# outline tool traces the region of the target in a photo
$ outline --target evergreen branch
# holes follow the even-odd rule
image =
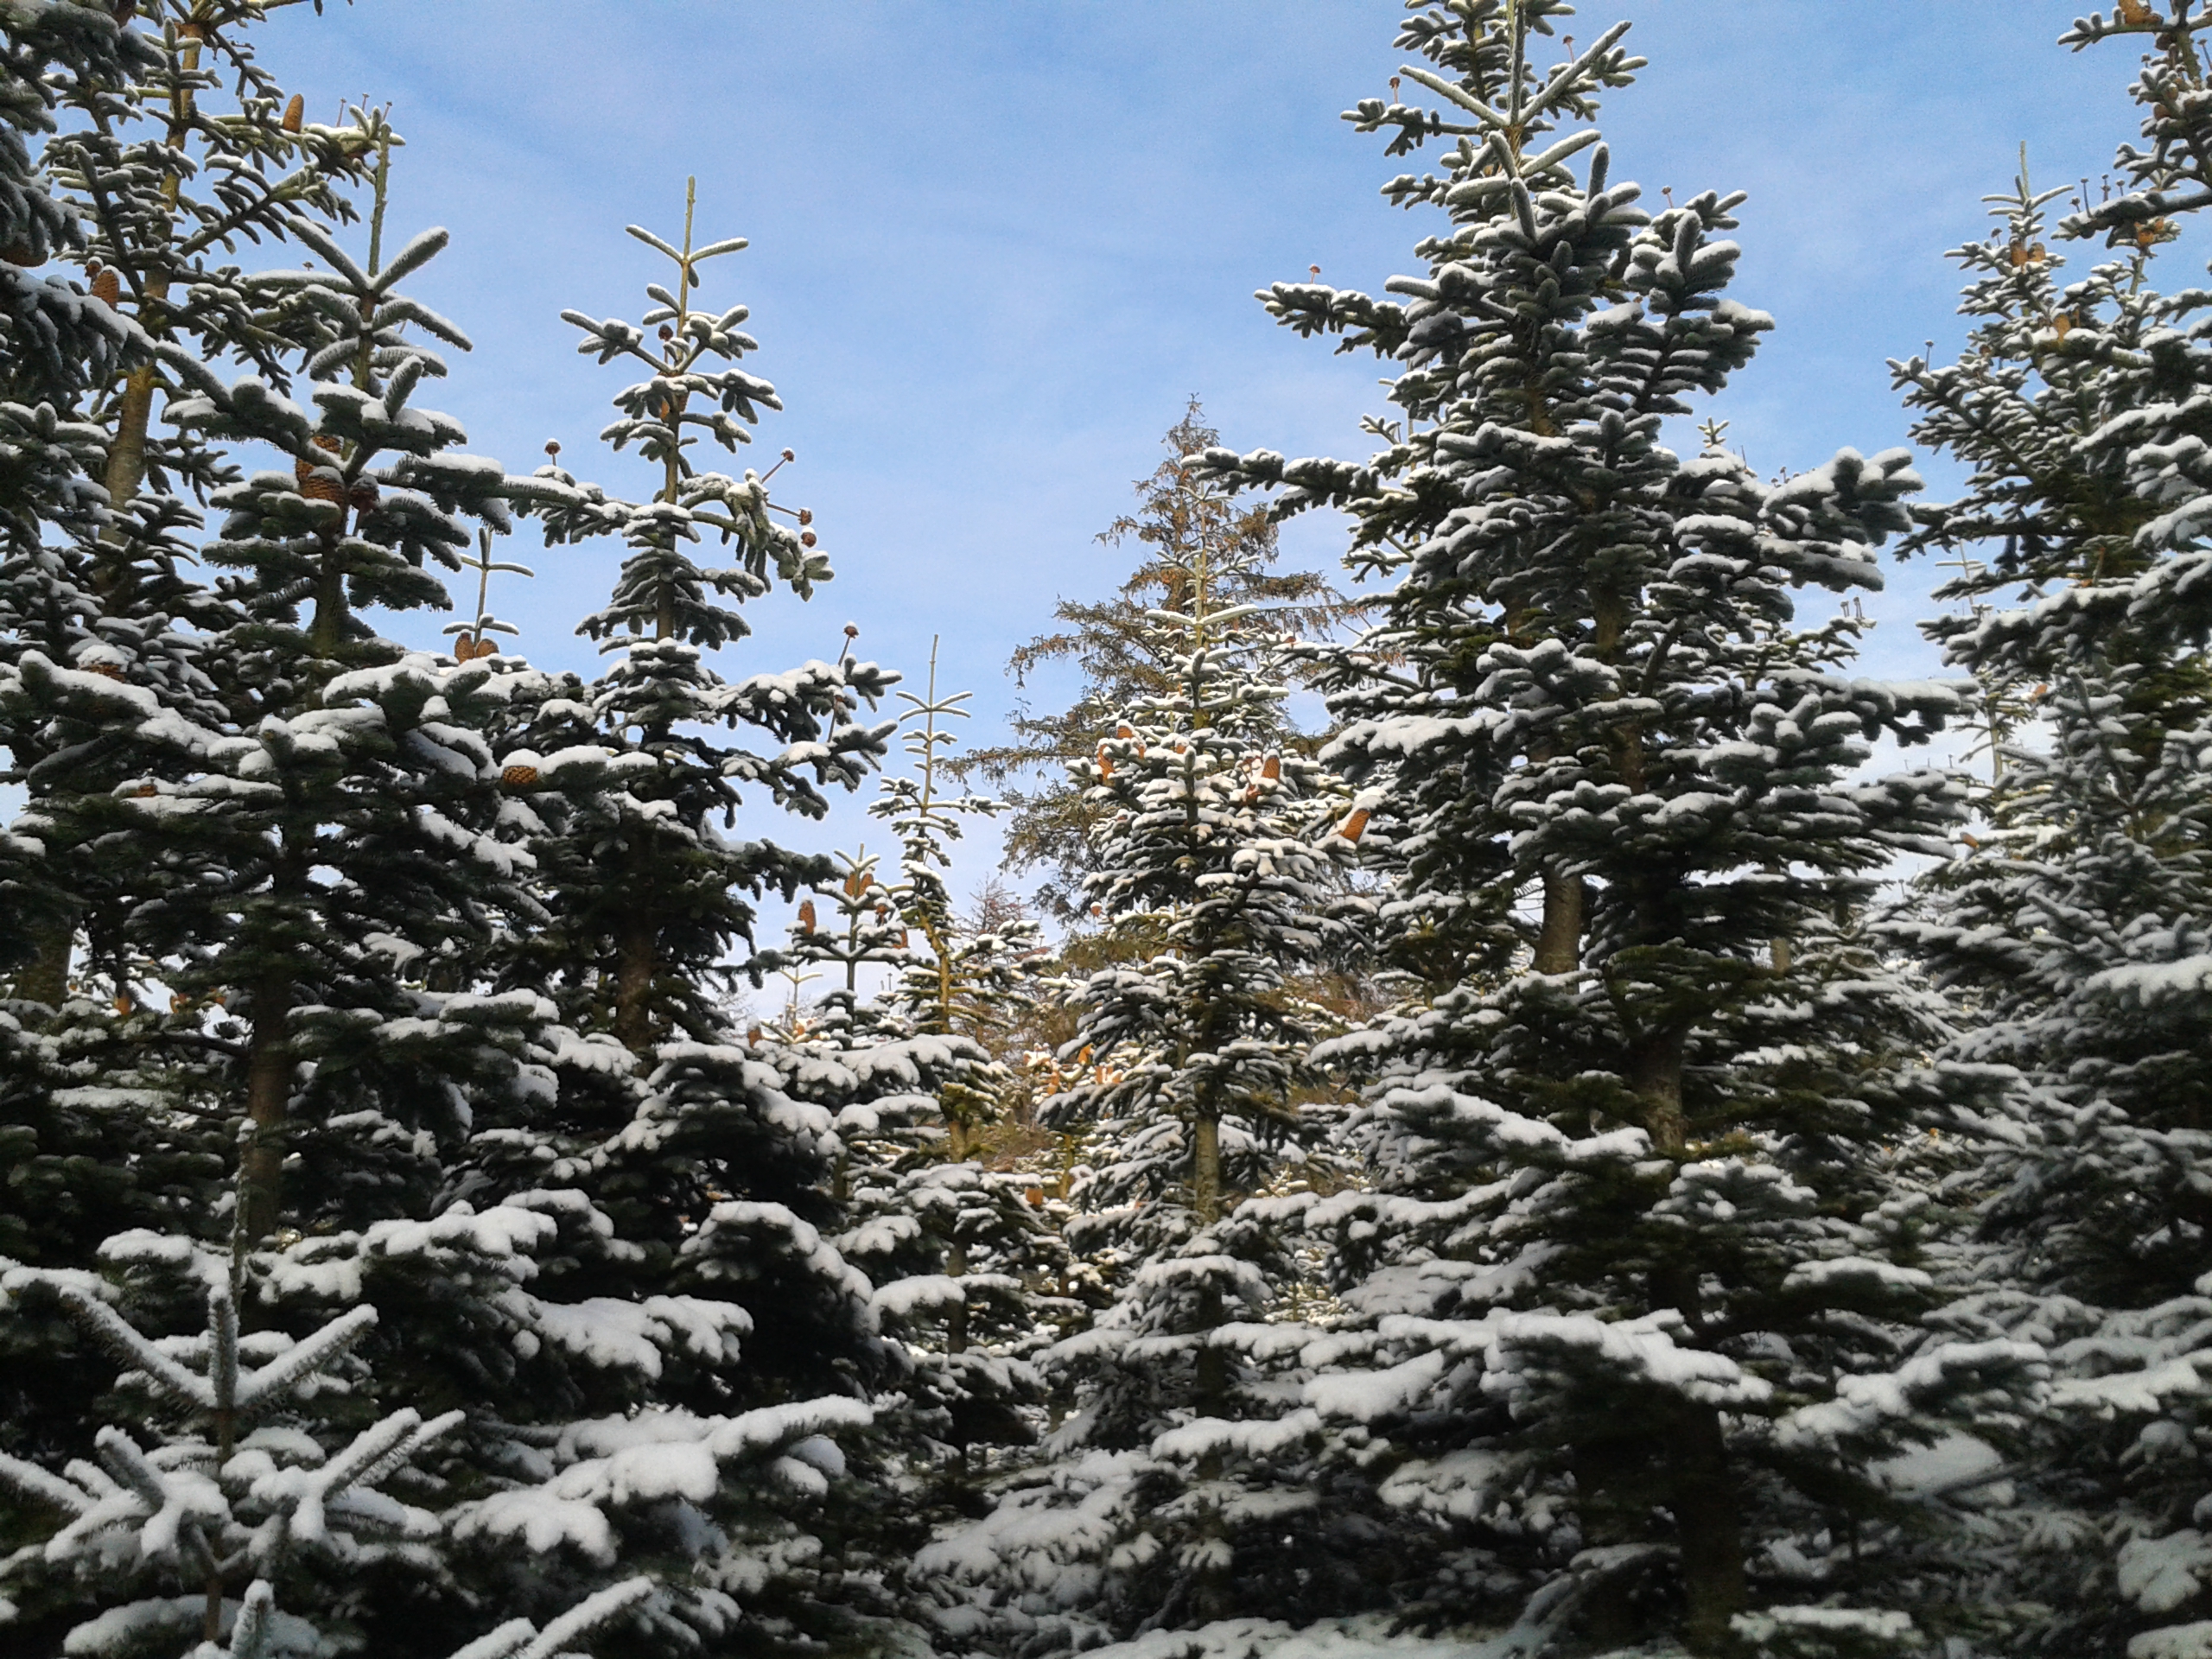
[[[211,1382],[186,1370],[134,1328],[115,1311],[73,1285],[57,1285],[53,1287],[74,1319],[122,1362],[140,1370],[177,1400],[209,1411],[217,1404]]]

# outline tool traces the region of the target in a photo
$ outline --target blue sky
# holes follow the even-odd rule
[[[1402,269],[1425,224],[1381,202],[1376,187],[1402,168],[1337,117],[1395,70],[1394,0],[861,0],[832,7],[731,0],[363,0],[281,14],[264,33],[264,61],[327,120],[347,97],[388,100],[409,145],[396,164],[393,232],[445,225],[454,244],[412,288],[474,338],[432,402],[462,418],[474,448],[527,471],[551,437],[579,474],[639,493],[651,486],[634,461],[595,448],[620,375],[575,354],[562,308],[636,316],[654,258],[622,226],[680,230],[685,177],[697,175],[701,237],[747,236],[702,297],[752,306],[757,372],[778,385],[788,412],[767,418],[755,456],[797,449],[779,498],[811,507],[838,577],[811,605],[767,601],[725,674],[833,653],[849,620],[866,653],[917,677],[938,633],[944,683],[973,689],[983,738],[1016,694],[1002,671],[1008,650],[1046,625],[1053,599],[1107,591],[1125,558],[1093,540],[1160,456],[1160,436],[1194,392],[1230,443],[1293,454],[1363,454],[1357,416],[1381,407],[1376,367],[1277,329],[1250,296],[1317,263],[1327,282],[1372,289]],[[1870,451],[1906,440],[1884,360],[1959,337],[1948,248],[1983,232],[1981,195],[2005,185],[2024,139],[2038,180],[2094,179],[2133,126],[2124,92],[2134,60],[2112,47],[2076,56],[2052,44],[2075,8],[2038,0],[1635,0],[1581,13],[1577,34],[1627,16],[1649,68],[1604,111],[1616,172],[1648,188],[1747,189],[1738,297],[1777,316],[1778,332],[1715,410],[1762,471],[1816,466],[1843,444]],[[514,549],[540,575],[494,597],[535,661],[589,670],[573,624],[607,591],[613,552],[536,550],[527,529]],[[1926,571],[1893,567],[1867,667],[1887,676],[1936,671],[1910,621],[1928,611]],[[1286,538],[1294,561],[1332,564],[1340,533],[1317,519]],[[428,643],[442,619],[394,619],[398,636]],[[823,840],[865,836],[859,815],[841,813]],[[1938,494],[1953,475],[1923,463]]]

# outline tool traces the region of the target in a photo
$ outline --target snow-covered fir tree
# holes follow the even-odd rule
[[[474,520],[499,531],[514,499],[551,512],[569,531],[657,520],[668,534],[633,537],[672,593],[690,569],[674,546],[718,515],[704,498],[629,505],[557,475],[527,480],[453,451],[461,429],[417,397],[461,334],[397,288],[444,244],[440,232],[385,257],[379,213],[365,260],[304,214],[315,193],[296,184],[280,228],[316,257],[310,266],[225,280],[256,301],[243,380],[170,340],[159,355],[178,440],[175,478],[212,483],[223,521],[200,556],[232,571],[197,644],[196,707],[139,682],[130,658],[16,662],[7,694],[55,732],[101,728],[135,771],[36,802],[50,844],[90,847],[123,871],[117,951],[86,963],[115,1009],[97,1045],[45,1042],[44,1099],[130,1116],[143,1131],[113,1178],[80,1155],[32,1184],[65,1224],[9,1231],[33,1276],[76,1274],[86,1294],[118,1294],[140,1329],[178,1332],[219,1271],[251,1332],[302,1335],[371,1306],[387,1314],[360,1342],[346,1411],[464,1412],[409,1478],[435,1525],[402,1552],[354,1562],[337,1641],[395,1654],[541,1651],[582,1635],[594,1607],[661,1645],[817,1639],[867,1613],[804,1525],[845,1461],[826,1433],[866,1424],[863,1376],[878,1355],[866,1284],[824,1244],[830,1126],[703,1014],[675,1053],[652,1052],[676,1009],[712,1009],[711,989],[570,1013],[575,977],[510,972],[577,893],[565,830],[662,816],[641,800],[734,806],[724,773],[758,782],[814,766],[717,752],[690,768],[686,721],[753,715],[804,755],[826,721],[824,774],[855,777],[881,738],[844,720],[874,671],[823,667],[726,689],[680,662],[635,742],[563,681],[474,649],[448,658],[409,652],[377,635],[373,613],[447,603],[435,566],[462,567]],[[51,1307],[26,1297],[9,1308],[10,1388],[51,1403],[10,1435],[26,1466],[93,1450],[92,1359]],[[798,534],[772,532],[758,480],[719,480],[750,569],[714,579],[751,593],[771,563],[802,585],[827,573]],[[194,1166],[162,1210],[118,1210],[109,1189],[159,1176],[164,1160]],[[56,1629],[132,1586],[85,1582],[40,1603]],[[251,7],[164,36],[175,61],[252,19]],[[702,604],[696,585],[668,627],[728,637],[742,625]],[[703,371],[714,397],[747,416],[765,385]],[[675,305],[690,353],[730,357],[736,347]],[[300,133],[298,110],[249,109],[245,137]],[[68,1151],[10,1131],[9,1155],[32,1173]],[[553,728],[572,737],[563,753],[506,752],[502,735]],[[292,464],[247,474],[230,452],[270,444]],[[654,1583],[636,1606],[614,1589],[649,1560]],[[706,986],[699,936],[719,941],[710,916],[680,967]],[[674,453],[683,397],[657,404]],[[35,1538],[33,1522],[10,1499],[9,1535]],[[243,1122],[232,1204],[228,1127]],[[671,826],[697,846],[703,810]],[[226,200],[257,200],[259,168]],[[311,1463],[344,1440],[287,1451]]]
[[[1345,802],[1313,763],[1283,741],[1288,635],[1249,598],[1257,562],[1249,538],[1197,535],[1158,554],[1171,598],[1147,613],[1147,648],[1169,671],[1160,694],[1133,703],[1085,767],[1098,843],[1086,893],[1108,936],[1109,961],[1075,990],[1076,1033],[1060,1052],[1061,1086],[1042,1103],[1046,1122],[1081,1131],[1086,1163],[1071,1192],[1070,1247],[1099,1264],[1107,1301],[1092,1323],[1039,1355],[1055,1389],[1057,1423],[1033,1465],[999,1486],[991,1515],[945,1537],[925,1559],[992,1602],[1002,1638],[1027,1647],[1084,1645],[1103,1637],[1284,1607],[1299,1600],[1301,1567],[1329,1517],[1305,1482],[1298,1427],[1278,1421],[1298,1402],[1276,1374],[1282,1351],[1269,1324],[1295,1271],[1283,1235],[1311,1194],[1297,1179],[1318,1123],[1300,1109],[1307,1055],[1323,1014],[1300,995],[1292,975],[1342,945],[1349,928],[1338,867],[1351,855]]]
[[[1222,472],[1281,493],[1280,512],[1335,505],[1355,519],[1353,567],[1393,584],[1382,621],[1336,659],[1332,708],[1344,727],[1326,756],[1375,805],[1367,836],[1397,872],[1382,914],[1400,964],[1428,982],[1413,1007],[1323,1052],[1369,1078],[1358,1131],[1376,1188],[1325,1204],[1346,1312],[1305,1395],[1339,1435],[1328,1456],[1370,1484],[1395,1529],[1388,1596],[1440,1623],[1512,1624],[1527,1647],[1574,1641],[1591,1652],[1675,1641],[1700,1655],[1830,1641],[1907,1649],[1955,1620],[1959,1585],[1885,1466],[1951,1422],[2011,1411],[2032,1345],[1951,1338],[1928,1323],[1927,1192],[1909,1176],[1915,1115],[1931,1092],[1906,1062],[1942,1023],[1859,933],[1854,918],[1894,856],[1940,851],[1958,791],[1939,773],[1859,779],[1875,739],[1922,740],[1959,706],[1949,690],[1854,680],[1851,616],[1799,618],[1796,596],[1878,585],[1872,547],[1908,523],[1897,501],[1918,484],[1900,450],[1767,483],[1717,446],[1684,459],[1662,444],[1662,427],[1745,365],[1771,320],[1728,297],[1739,196],[1694,192],[1650,212],[1591,124],[1599,97],[1638,69],[1618,24],[1567,51],[1547,46],[1567,8],[1541,0],[1412,5],[1398,43],[1418,60],[1346,118],[1401,156],[1435,145],[1433,170],[1395,179],[1385,195],[1444,215],[1389,300],[1297,282],[1262,296],[1280,321],[1389,362],[1394,416],[1368,423],[1384,447],[1363,464],[1216,454]]]
[[[1027,1178],[977,1159],[1012,1079],[976,1036],[1020,988],[1024,934],[969,936],[955,916],[945,880],[963,817],[995,810],[993,802],[948,793],[942,762],[966,695],[938,696],[933,656],[925,693],[902,692],[914,774],[887,777],[870,814],[890,822],[902,849],[895,874],[864,851],[839,855],[840,874],[798,908],[790,954],[832,983],[812,1004],[797,1000],[807,970],[792,969],[792,997],[764,1049],[786,1073],[790,1092],[831,1109],[838,1132],[836,1190],[847,1207],[836,1248],[871,1281],[876,1312],[902,1363],[877,1397],[880,1547],[897,1578],[926,1594],[906,1567],[930,1522],[973,1505],[972,1489],[997,1448],[1029,1443],[1043,1388],[1027,1356],[1055,1329],[1047,1287],[1058,1279],[1065,1252],[1057,1232],[1028,1201]]]
[[[690,200],[681,248],[634,226],[630,232],[671,262],[670,282],[647,284],[652,306],[639,323],[563,313],[584,335],[579,351],[645,376],[616,394],[617,419],[603,435],[618,452],[634,444],[658,484],[649,499],[633,503],[575,482],[556,462],[538,475],[575,493],[544,514],[549,544],[616,536],[626,552],[611,601],[580,629],[619,658],[588,693],[594,724],[651,768],[605,803],[613,817],[568,827],[569,864],[548,874],[563,887],[558,918],[570,976],[597,995],[597,1021],[642,1056],[664,1039],[721,1028],[706,981],[733,944],[751,940],[753,897],[773,889],[787,899],[828,867],[765,842],[729,842],[716,832],[716,818],[731,823],[748,787],[772,804],[818,818],[828,808],[823,786],[855,787],[883,751],[886,729],[854,719],[857,701],[877,702],[894,676],[849,658],[725,683],[702,658],[751,632],[740,607],[782,586],[804,600],[830,572],[806,512],[772,503],[766,476],[749,468],[739,478],[698,468],[692,454],[703,439],[732,452],[748,442],[760,410],[780,408],[774,389],[741,365],[758,344],[742,332],[747,307],[701,311],[692,301],[704,264],[744,248],[742,238],[693,246]],[[695,555],[709,537],[736,556],[730,565],[704,565]],[[720,742],[715,730],[757,734],[760,750]]]
[[[1073,768],[1086,760],[1136,701],[1171,690],[1175,668],[1147,615],[1156,605],[1181,606],[1180,574],[1201,543],[1236,554],[1224,568],[1218,600],[1224,609],[1249,601],[1282,613],[1275,620],[1314,634],[1358,610],[1318,572],[1279,569],[1276,526],[1262,505],[1244,504],[1182,461],[1221,442],[1195,396],[1162,438],[1166,457],[1135,486],[1139,510],[1118,518],[1096,539],[1115,548],[1136,543],[1138,561],[1111,597],[1059,600],[1053,607],[1055,631],[1033,638],[1013,652],[1007,669],[1019,683],[1055,664],[1072,664],[1083,676],[1079,690],[1065,709],[1039,709],[1024,699],[1008,720],[1009,741],[986,744],[955,764],[963,777],[977,773],[1004,795],[1008,811],[1003,836],[1010,870],[1042,872],[1033,896],[1040,909],[1058,921],[1081,925],[1083,877],[1096,867],[1095,802]]]
[[[13,650],[35,651],[47,664],[139,685],[188,720],[220,721],[213,680],[196,648],[238,618],[179,564],[209,491],[224,481],[222,461],[196,430],[173,422],[171,405],[193,395],[188,365],[243,359],[279,391],[325,332],[321,319],[284,301],[293,290],[234,264],[245,248],[288,241],[298,215],[340,225],[355,214],[349,191],[389,149],[381,116],[356,107],[334,125],[311,122],[257,60],[254,35],[262,6],[214,8],[172,1],[96,19],[94,7],[31,8],[49,29],[63,21],[87,44],[102,35],[119,73],[58,76],[40,89],[55,126],[38,160],[67,235],[16,238],[27,263],[51,257],[82,264],[87,293],[71,317],[47,317],[22,336],[27,361],[60,372],[60,353],[95,321],[128,346],[128,365],[96,353],[83,397],[54,399],[100,431],[97,474],[107,507],[94,537],[47,551],[37,569],[46,590],[18,622]],[[148,760],[111,721],[73,722],[53,709],[35,671],[26,707],[48,717],[12,738],[34,804],[52,793],[91,794],[113,788]],[[67,864],[70,903],[35,930],[21,990],[58,1008],[64,1000],[74,931],[93,952],[112,947],[114,873],[92,849],[48,834],[48,858]]]
[[[639,448],[658,487],[632,501],[551,465],[539,471],[533,502],[553,545],[617,537],[626,552],[612,603],[582,626],[619,659],[595,682],[543,676],[528,689],[504,768],[539,873],[542,917],[492,956],[498,982],[537,989],[594,1044],[619,1045],[623,1064],[564,1081],[558,1109],[513,1115],[476,1138],[482,1152],[472,1197],[556,1184],[589,1222],[557,1274],[564,1288],[645,1338],[620,1339],[653,1363],[590,1399],[606,1423],[658,1414],[667,1437],[709,1442],[718,1426],[748,1420],[864,1426],[871,1389],[897,1371],[897,1352],[880,1338],[868,1281],[834,1246],[847,1211],[835,1173],[843,1142],[806,1054],[776,1032],[748,1031],[732,992],[778,961],[753,949],[754,906],[770,892],[787,898],[830,873],[830,861],[778,846],[768,811],[821,817],[829,788],[856,785],[882,751],[887,729],[855,718],[895,677],[849,658],[725,681],[710,654],[751,632],[740,607],[781,586],[802,599],[830,574],[805,512],[772,502],[764,474],[725,475],[694,464],[702,436],[734,452],[776,392],[743,366],[745,308],[696,308],[702,267],[744,242],[696,243],[688,201],[681,243],[631,232],[671,263],[641,324],[569,314],[589,356],[637,364],[648,378],[618,392],[611,445]],[[888,1600],[870,1592],[861,1484],[834,1507],[818,1500],[847,1466],[843,1452],[821,1440],[771,1482],[705,1479],[664,1539],[692,1563],[685,1606],[695,1639],[852,1641]],[[732,550],[728,566],[708,567],[696,555],[709,537]],[[575,1340],[587,1350],[617,1336],[579,1324]],[[650,1309],[703,1309],[675,1325]],[[518,1498],[512,1528],[537,1525]]]
[[[967,819],[995,817],[1004,806],[990,798],[953,791],[952,752],[958,740],[950,721],[967,718],[968,691],[939,696],[937,685],[937,642],[933,640],[925,692],[897,694],[908,706],[900,720],[912,772],[887,777],[869,813],[888,823],[901,846],[899,879],[887,894],[900,923],[899,973],[886,998],[922,1032],[965,1037],[989,1049],[989,1038],[1027,1018],[1033,993],[1031,984],[1046,951],[1039,927],[1023,914],[983,925],[959,915],[950,885],[955,852]],[[1007,1118],[1016,1080],[1002,1063],[991,1063],[949,1081],[938,1096],[950,1158],[964,1160],[985,1130]]]
[[[1957,361],[1893,364],[1921,442],[1970,469],[1961,499],[1919,507],[1902,450],[1762,480],[1696,413],[1774,325],[1731,297],[1739,196],[1642,193],[1614,177],[1596,106],[1640,68],[1617,26],[1576,48],[1559,0],[1411,0],[1391,87],[1347,119],[1429,165],[1385,187],[1432,227],[1383,299],[1298,281],[1262,296],[1280,321],[1382,359],[1394,405],[1363,463],[1230,454],[1192,402],[1109,543],[1141,550],[1118,592],[1059,605],[1014,668],[1077,667],[1080,695],[963,760],[958,696],[901,692],[909,760],[869,809],[897,845],[818,855],[799,836],[883,761],[894,676],[858,658],[731,670],[760,606],[809,600],[830,569],[780,467],[728,464],[779,403],[737,304],[702,301],[741,243],[630,232],[665,265],[637,322],[569,313],[584,356],[625,370],[604,441],[645,483],[596,485],[574,454],[516,477],[428,404],[467,336],[410,293],[447,234],[386,235],[399,137],[372,101],[308,103],[258,51],[273,0],[10,0],[0,25],[0,1650],[121,1659],[556,1659],[580,1653],[1459,1659],[1852,1659],[2212,1653],[2212,1274],[2202,1175],[2212,1098],[2212,295],[2154,279],[2212,202],[2212,9],[2201,0],[2122,0],[2064,43],[2141,50],[2139,140],[2056,221],[2024,170],[1962,263],[1973,333]],[[518,518],[556,549],[619,549],[595,676],[534,667],[505,620]],[[1957,569],[1932,637],[1970,686],[1859,679],[1856,590],[1895,537]],[[955,906],[972,772],[1015,788],[1008,849],[1072,934],[1050,960],[1019,905]],[[1343,512],[1372,605],[1273,564],[1284,516]],[[1991,778],[1872,775],[1872,754],[1968,726]],[[1378,937],[1393,1008],[1351,1031],[1332,975],[1365,974]],[[454,609],[446,652],[387,639],[386,613]],[[1874,905],[1903,857],[1938,861],[1903,905]],[[1288,711],[1314,685],[1332,700],[1326,750]],[[777,971],[822,994],[747,1012]]]
[[[272,284],[225,263],[251,241],[284,241],[302,210],[339,220],[353,211],[339,189],[376,149],[377,119],[358,110],[340,128],[308,127],[255,60],[252,6],[178,29],[186,7],[130,11],[61,4],[24,8],[7,18],[9,112],[8,334],[0,357],[12,443],[9,545],[0,565],[0,732],[29,804],[9,844],[35,848],[7,930],[19,999],[0,1020],[0,1096],[7,1128],[0,1250],[25,1262],[81,1262],[108,1232],[194,1217],[213,1197],[231,1152],[226,1136],[170,1109],[182,1092],[141,1086],[175,1059],[189,1073],[205,1056],[197,1014],[162,1020],[143,946],[124,922],[150,893],[144,847],[111,822],[110,795],[188,781],[207,771],[206,741],[232,728],[215,647],[242,619],[234,602],[181,574],[194,500],[225,479],[224,460],[194,432],[154,426],[153,410],[191,397],[202,359],[230,353],[251,357],[282,386],[324,325],[283,305],[295,271]],[[10,1441],[31,1451],[81,1410],[83,1359],[61,1326],[33,1314],[7,1330]],[[164,296],[177,283],[205,290],[196,307],[168,307]],[[200,60],[211,50],[236,67],[221,88]],[[82,265],[82,281],[30,271],[48,263]]]
[[[2017,1651],[2180,1654],[2212,1630],[2212,1547],[2205,1542],[2207,1412],[2207,1217],[2201,1190],[2212,1091],[2204,1036],[2212,1027],[2212,609],[2206,599],[2203,524],[2212,488],[2200,403],[2212,370],[2212,296],[2154,287],[2154,256],[2212,196],[2202,149],[2212,137],[2202,7],[2183,5],[2087,19],[2068,40],[2152,45],[2133,88],[2144,144],[2121,149],[2118,196],[2080,199],[2054,227],[2048,206],[2073,189],[2034,189],[2024,163],[2012,191],[1990,198],[1996,229],[1959,250],[1973,333],[1955,363],[1894,363],[1920,441],[1972,469],[1964,497],[1920,509],[1908,551],[1942,555],[1961,569],[1943,594],[1969,607],[1926,628],[1992,701],[2018,707],[1975,831],[1897,925],[1971,1014],[1948,1053],[2015,1081],[2004,1110],[1988,1122],[1979,1211],[1987,1255],[1955,1320],[2049,1344],[2057,1369],[2050,1407],[2011,1471],[2020,1485],[2003,1563],[2010,1594],[2040,1605]],[[2104,247],[2068,280],[2067,250]]]
[[[62,1523],[41,1547],[18,1550],[0,1571],[0,1608],[15,1641],[61,1640],[60,1651],[99,1656],[136,1652],[200,1631],[194,1659],[255,1659],[339,1650],[350,1644],[381,1567],[435,1570],[439,1517],[377,1488],[410,1475],[409,1463],[463,1421],[457,1408],[429,1421],[405,1407],[348,1433],[341,1407],[358,1376],[342,1376],[351,1351],[378,1323],[375,1308],[361,1304],[300,1339],[278,1332],[242,1332],[231,1263],[218,1256],[191,1262],[207,1281],[205,1327],[191,1333],[150,1340],[109,1306],[113,1289],[95,1277],[17,1268],[0,1282],[0,1308],[46,1300],[63,1309],[124,1367],[118,1393],[132,1408],[134,1429],[109,1424],[97,1433],[95,1458],[75,1459],[58,1471],[0,1453],[0,1485]],[[509,1620],[467,1650],[475,1659],[547,1653],[621,1617],[652,1594],[652,1580],[639,1576],[612,1586],[555,1618],[543,1633],[527,1619]],[[145,1233],[118,1236],[110,1261],[179,1262],[174,1243]]]

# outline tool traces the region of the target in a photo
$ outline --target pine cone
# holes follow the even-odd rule
[[[308,499],[344,505],[346,500],[346,489],[343,481],[327,468],[318,468],[311,471],[301,486],[301,493]]]
[[[86,664],[80,671],[118,682],[124,681],[126,677],[124,669],[118,664],[105,663]]]
[[[455,638],[452,652],[458,661],[465,663],[472,658],[474,639],[473,632],[464,631]]]
[[[518,789],[534,786],[539,780],[540,775],[537,767],[527,765],[511,765],[503,769],[500,780],[505,787]]]
[[[1281,775],[1281,762],[1280,755],[1271,755],[1267,758],[1262,774],[1263,779],[1269,781],[1279,781]]]
[[[330,501],[342,505],[346,499],[346,486],[334,478],[317,481],[315,476],[320,466],[315,460],[302,456],[296,458],[295,474],[301,493],[310,499]],[[334,454],[340,453],[341,448],[339,439],[319,434],[311,440],[314,447]]]
[[[91,296],[111,307],[119,303],[121,297],[121,283],[119,275],[112,267],[103,266],[93,275],[90,286]]]
[[[1370,819],[1370,810],[1364,807],[1355,810],[1344,821],[1338,831],[1347,842],[1356,844],[1362,836]]]
[[[817,913],[814,902],[810,899],[802,903],[798,908],[798,918],[801,930],[810,933],[815,931],[817,927]]]
[[[295,93],[288,103],[281,122],[282,130],[287,133],[296,134],[302,131],[303,124],[304,104],[302,94]]]
[[[372,509],[378,505],[380,496],[378,486],[372,480],[361,479],[356,480],[351,486],[348,496],[349,504],[358,511],[365,512]]]

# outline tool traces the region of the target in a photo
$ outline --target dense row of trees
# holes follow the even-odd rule
[[[1261,297],[1282,323],[1389,365],[1367,460],[1297,461],[1222,448],[1194,401],[1111,540],[1139,555],[1118,593],[1066,603],[1014,667],[1074,662],[1081,695],[963,754],[963,695],[855,658],[743,671],[748,604],[829,580],[810,517],[734,461],[780,403],[719,279],[742,241],[632,228],[667,264],[636,321],[564,314],[617,386],[606,440],[650,486],[630,499],[575,456],[511,474],[423,401],[467,338],[404,291],[447,239],[385,225],[395,136],[374,107],[319,125],[256,60],[254,0],[0,6],[0,734],[20,808],[0,838],[0,1648],[29,1654],[543,1659],[580,1651],[1051,1655],[1922,1656],[2212,1654],[2212,1483],[2202,1471],[2212,1351],[2212,293],[2154,287],[2157,257],[2212,200],[2212,99],[2198,0],[2079,22],[2065,43],[2146,47],[2117,191],[2054,220],[2024,171],[1961,262],[1973,333],[1956,362],[1892,365],[1918,443],[1967,471],[1962,498],[1931,505],[1902,449],[1762,480],[1707,412],[1775,323],[1734,297],[1738,195],[1644,203],[1592,124],[1640,67],[1620,25],[1535,59],[1568,10],[1554,0],[1416,0],[1396,42],[1409,64],[1347,119],[1429,165],[1385,189],[1431,222],[1389,297],[1286,283]],[[620,550],[594,677],[531,667],[492,607],[522,530]],[[1883,546],[1957,566],[1930,633],[1959,677],[1890,687],[1857,676],[1854,591],[1879,586]],[[963,910],[963,830],[1001,812],[1056,940],[996,881]],[[1351,592],[1277,565],[1276,525],[1314,508],[1350,522]],[[868,789],[895,852],[793,851],[836,791]],[[383,638],[381,613],[450,607],[448,575],[474,604],[435,655]],[[1974,734],[1993,777],[1872,766],[1948,729]]]

